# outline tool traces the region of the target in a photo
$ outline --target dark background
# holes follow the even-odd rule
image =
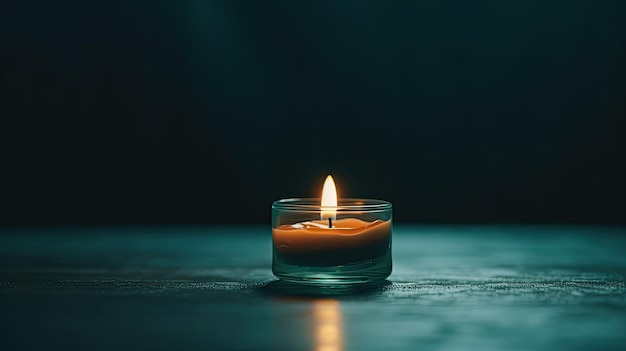
[[[626,1],[283,1],[9,1],[0,3],[0,225],[269,223],[271,201],[284,197],[318,197],[325,175],[334,174],[341,196],[381,198],[393,202],[396,221],[426,223],[465,223],[478,222],[626,224],[625,122],[626,108]]]

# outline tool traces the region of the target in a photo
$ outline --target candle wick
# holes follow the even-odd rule
[[[328,218],[328,223],[329,223],[328,227],[331,228],[332,228],[332,218]]]

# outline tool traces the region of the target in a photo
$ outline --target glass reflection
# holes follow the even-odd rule
[[[339,301],[330,299],[322,299],[313,302],[313,318],[315,351],[343,351],[343,335],[342,318]]]

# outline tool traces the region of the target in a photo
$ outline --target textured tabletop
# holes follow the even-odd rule
[[[302,288],[278,282],[271,273],[271,241],[269,227],[173,227],[8,229],[0,230],[0,349],[128,349],[277,350],[424,350],[482,349],[515,350],[626,350],[626,228],[597,227],[463,226],[411,226],[396,224],[393,239],[394,272],[384,284],[354,289],[331,287],[322,289]]]

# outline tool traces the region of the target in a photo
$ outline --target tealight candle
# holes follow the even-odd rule
[[[392,267],[391,253],[392,211],[391,203],[382,200],[338,198],[335,183],[329,174],[324,183],[321,199],[286,199],[275,201],[272,208],[273,227],[272,231],[273,245],[273,272],[279,279],[304,283],[359,283],[383,280],[390,275]]]

